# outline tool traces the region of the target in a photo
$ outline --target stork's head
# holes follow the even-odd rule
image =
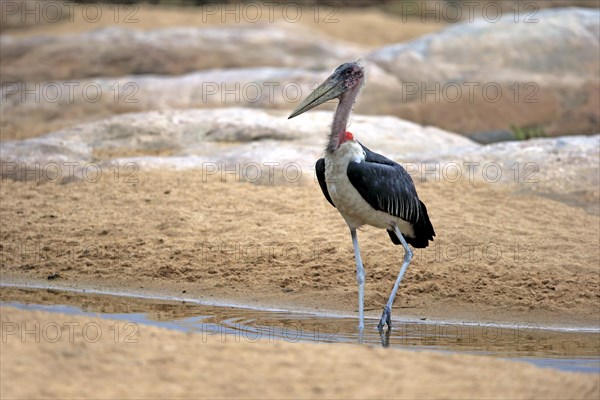
[[[289,119],[297,116],[327,101],[337,98],[341,100],[346,93],[356,93],[361,87],[364,81],[364,68],[357,62],[343,63],[320,85],[303,101],[299,105],[293,113],[287,118]]]

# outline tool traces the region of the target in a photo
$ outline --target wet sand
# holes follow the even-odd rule
[[[123,322],[1,307],[1,320],[4,327],[38,329],[41,340],[36,344],[34,334],[22,336],[21,330],[7,335],[2,347],[0,395],[4,398],[202,398],[412,398],[515,398],[596,399],[600,388],[596,375],[576,374],[538,368],[527,364],[474,356],[417,352],[352,345],[333,345],[277,342],[239,343],[222,337],[174,332],[155,327],[127,325]],[[26,384],[8,384],[20,380],[24,374],[36,376]],[[56,335],[56,326],[69,328]]]
[[[199,299],[217,299],[313,311],[356,312],[357,294],[352,246],[344,221],[323,197],[316,183],[309,180],[290,186],[265,186],[234,182],[203,178],[201,171],[176,171],[142,170],[136,175],[137,183],[129,183],[107,171],[99,182],[51,183],[3,181],[0,190],[2,202],[2,276],[4,281],[46,281],[53,277],[52,284],[168,294],[186,294]],[[502,184],[425,182],[417,185],[420,197],[427,205],[438,237],[428,249],[417,250],[398,295],[393,316],[511,322],[524,321],[545,324],[572,324],[597,327],[600,279],[598,269],[599,218],[578,208],[537,196],[518,194]],[[394,283],[404,251],[391,243],[385,231],[367,227],[358,233],[366,270],[366,314],[377,318]]]
[[[89,290],[65,289],[38,289],[9,287],[5,286],[0,291],[0,305],[42,311],[66,313],[71,315],[117,319],[179,331],[215,335],[228,334],[238,341],[242,340],[250,342],[282,340],[288,342],[329,343],[333,344],[346,343],[356,344],[360,341],[366,345],[414,350],[438,351],[487,356],[527,362],[539,366],[556,368],[563,371],[594,373],[600,368],[600,343],[597,331],[587,331],[573,327],[565,329],[543,329],[535,324],[521,323],[509,326],[479,323],[463,324],[456,322],[429,320],[404,321],[395,323],[392,330],[381,336],[376,328],[378,319],[367,319],[365,329],[361,336],[354,316],[327,315],[322,313],[312,314],[278,309],[201,303],[182,295],[167,298],[126,296],[94,293]]]

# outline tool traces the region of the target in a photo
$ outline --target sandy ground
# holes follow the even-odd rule
[[[236,182],[231,174],[224,183],[217,179],[203,179],[201,171],[172,172],[145,169],[135,174],[136,183],[127,183],[125,170],[118,177],[108,169],[99,183],[78,182],[67,184],[3,181],[0,189],[2,230],[0,243],[2,279],[46,280],[52,273],[60,276],[51,282],[67,286],[116,288],[178,295],[185,289],[188,296],[204,299],[238,300],[244,303],[282,306],[292,309],[356,311],[357,295],[352,247],[347,227],[335,209],[325,201],[316,182],[285,186],[262,186]],[[565,204],[536,196],[515,194],[500,184],[441,183],[430,182],[418,184],[419,197],[427,204],[437,236],[431,247],[417,251],[396,300],[394,315],[433,318],[452,318],[489,321],[599,325],[600,278],[599,273],[600,218]],[[366,270],[366,309],[375,318],[385,302],[397,274],[404,251],[392,244],[384,231],[368,227],[358,234]]]
[[[0,311],[3,330],[0,393],[2,399],[71,398],[337,398],[343,399],[358,398],[430,398],[597,399],[600,388],[598,376],[561,372],[538,368],[531,365],[483,357],[385,349],[354,345],[327,345],[260,341],[256,343],[238,342],[216,335],[186,334],[143,325],[132,328],[123,322],[1,307]],[[33,334],[24,335],[21,326],[39,334],[39,343]],[[24,383],[23,376],[36,376]]]

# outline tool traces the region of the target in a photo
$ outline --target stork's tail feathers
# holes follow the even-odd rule
[[[433,237],[436,235],[428,216],[426,207],[424,203],[420,201],[421,211],[419,214],[419,218],[416,223],[412,224],[414,233],[414,237],[404,236],[406,242],[414,248],[424,248],[429,245],[429,241],[433,241]],[[396,245],[402,244],[393,230],[387,230],[392,242]]]

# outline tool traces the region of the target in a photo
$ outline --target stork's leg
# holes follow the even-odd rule
[[[410,263],[413,254],[407,243],[396,224],[392,224],[393,228],[396,235],[401,242],[405,250],[405,253],[401,269],[394,286],[387,303],[383,311],[382,316],[378,325],[378,330],[382,331],[385,324],[387,323],[388,327],[388,330],[391,329],[391,312],[393,303],[398,289],[402,279]]]
[[[362,332],[364,328],[364,280],[365,276],[364,269],[361,258],[360,253],[357,236],[356,229],[350,228],[354,249],[354,253],[356,264],[356,273],[358,286],[358,290],[359,322],[359,337],[362,336]]]

